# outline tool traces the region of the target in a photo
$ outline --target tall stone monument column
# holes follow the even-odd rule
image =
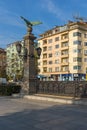
[[[32,33],[32,28],[34,25],[38,25],[43,23],[39,21],[35,21],[33,22],[29,21],[22,16],[21,15],[21,20],[22,18],[25,23],[27,27],[27,33],[24,37],[24,43],[25,47],[24,47],[27,51],[27,58],[25,56],[24,60],[24,73],[22,86],[21,93],[27,94],[31,94],[36,93],[36,68],[35,64],[34,49],[34,41],[36,38]],[[21,52],[19,48],[20,48],[20,44],[19,46],[18,44],[17,49],[19,53]],[[26,61],[25,59],[26,58]]]
[[[24,62],[24,73],[23,84],[22,89],[25,95],[26,94],[32,94],[36,92],[36,68],[35,64],[34,49],[34,41],[36,38],[32,33],[32,27],[28,27],[27,29],[27,33],[24,37],[25,48],[27,48],[27,58]]]

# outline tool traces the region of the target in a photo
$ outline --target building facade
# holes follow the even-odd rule
[[[23,41],[18,41],[7,45],[6,51],[7,65],[6,72],[9,80],[20,80],[23,76],[23,68],[24,70],[23,65],[23,57],[18,56],[17,50],[16,49],[16,45],[17,43],[21,43],[21,44],[23,48],[24,43],[23,45]],[[22,51],[23,53],[23,50]]]
[[[0,48],[0,78],[6,78],[6,51],[4,49]]]
[[[74,80],[85,80],[87,76],[86,77],[87,69],[87,22],[82,21],[78,21],[74,22],[73,21],[69,21],[66,25],[62,26],[56,26],[56,27],[41,34],[39,39],[38,40],[38,47],[39,45],[42,49],[42,53],[40,58],[38,61],[38,65],[40,72],[39,70],[39,75],[45,75],[48,79],[52,78],[51,79],[60,81],[69,80],[73,81]]]

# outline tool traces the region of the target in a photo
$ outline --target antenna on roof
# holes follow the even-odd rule
[[[78,14],[74,15],[73,14],[73,19],[76,21],[81,21],[79,22],[87,21],[87,18],[83,17],[82,17]]]

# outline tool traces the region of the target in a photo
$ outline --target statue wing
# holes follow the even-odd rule
[[[31,23],[33,26],[36,25],[42,24],[42,22],[38,21],[34,21],[36,22],[31,22]]]
[[[22,18],[28,27],[31,26],[42,24],[43,23],[39,21],[31,22],[26,19],[22,16],[20,16],[21,18],[21,20]]]
[[[32,26],[32,23],[26,19],[22,16],[20,16],[22,20],[23,19],[24,20],[27,26],[30,26],[28,25]]]

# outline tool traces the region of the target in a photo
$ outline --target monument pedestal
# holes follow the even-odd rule
[[[25,48],[27,48],[27,58],[24,62],[24,74],[22,88],[22,92],[24,92],[24,94],[31,94],[36,93],[36,67],[35,63],[34,50],[34,41],[36,38],[32,33],[32,28],[28,28],[28,32],[27,33],[24,37]]]

